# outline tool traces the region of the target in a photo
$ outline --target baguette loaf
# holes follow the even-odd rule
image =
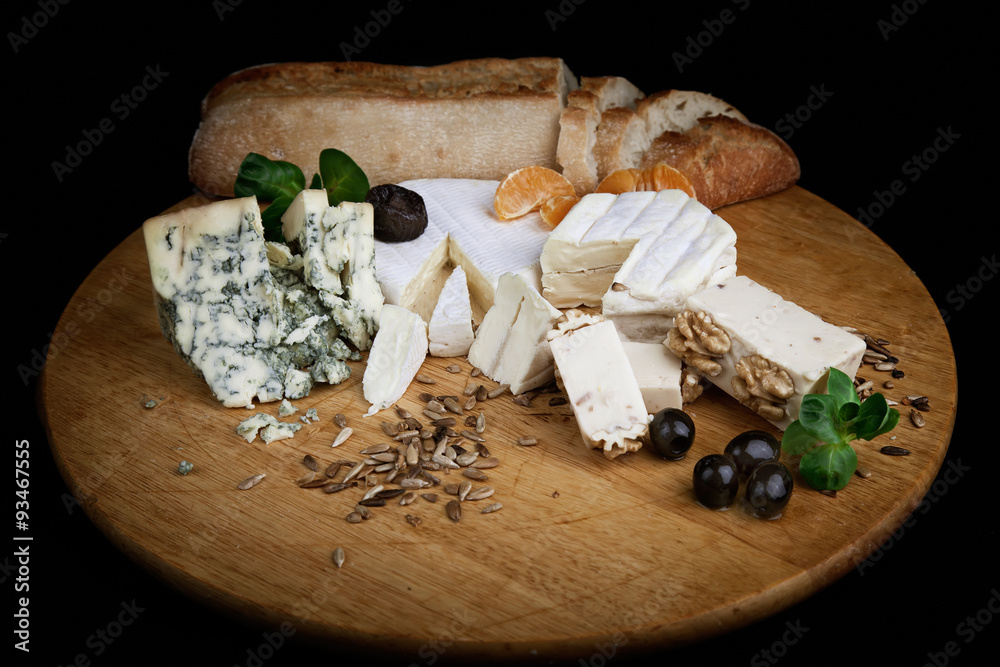
[[[428,67],[397,66],[358,62],[269,64],[245,69],[228,76],[213,87],[202,102],[201,119],[189,152],[189,178],[198,188],[212,195],[231,195],[239,164],[250,151],[298,165],[308,180],[317,169],[319,152],[326,148],[338,148],[351,156],[366,173],[372,185],[423,177],[456,177],[500,180],[511,171],[532,163],[557,169],[556,157],[560,116],[569,92],[579,84],[561,58],[488,58]]]
[[[732,117],[720,115],[702,118],[691,128],[684,132],[666,131],[655,139],[640,161],[639,167],[648,167],[663,163],[673,166],[685,174],[691,182],[698,200],[712,210],[725,205],[774,193],[794,185],[800,175],[800,166],[796,155],[782,139],[766,128]]]

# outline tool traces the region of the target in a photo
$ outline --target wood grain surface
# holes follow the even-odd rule
[[[889,399],[926,394],[932,407],[921,430],[910,424],[907,408],[895,432],[856,446],[860,463],[873,471],[832,498],[808,489],[796,472],[796,490],[782,518],[770,521],[754,519],[738,506],[716,513],[696,505],[691,486],[692,465],[745,429],[773,427],[716,389],[709,390],[689,408],[697,427],[696,442],[684,461],[662,462],[646,448],[612,462],[582,445],[568,405],[549,406],[549,394],[538,395],[529,407],[514,404],[509,393],[480,405],[487,419],[487,445],[501,465],[486,472],[496,492],[490,499],[463,502],[463,519],[454,523],[444,512],[449,496],[437,487],[438,501],[372,508],[374,518],[355,525],[344,520],[365,489],[329,494],[296,486],[307,453],[324,465],[337,458],[357,459],[364,445],[388,441],[378,423],[397,419],[391,410],[366,419],[361,384],[364,362],[352,363],[352,378],[338,386],[317,385],[290,421],[314,406],[321,419],[286,441],[247,444],[234,429],[251,411],[223,408],[175,353],[158,329],[141,232],[132,233],[95,268],[70,301],[52,338],[61,344],[50,356],[39,386],[40,407],[57,464],[92,521],[127,555],[182,591],[245,619],[271,627],[287,622],[318,641],[365,648],[376,653],[418,656],[447,641],[449,657],[546,660],[588,655],[611,643],[621,656],[699,641],[761,619],[812,595],[855,567],[901,524],[927,491],[945,456],[954,422],[957,394],[955,360],[946,328],[922,283],[892,250],[851,217],[798,186],[784,192],[719,210],[738,233],[739,271],[837,325],[850,325],[888,340],[905,376],[884,392]],[[437,379],[436,385],[412,385],[399,404],[420,416],[419,392],[460,393],[470,380],[467,360],[427,359],[421,371]],[[344,414],[355,434],[335,450],[335,413]],[[879,454],[891,435],[913,454],[899,458]],[[237,490],[237,483],[259,472],[267,476],[250,490]],[[864,366],[860,373],[880,383],[889,376]],[[540,444],[518,448],[516,437],[531,434]],[[347,561],[337,569],[331,553],[342,546]],[[186,477],[176,471],[185,458],[195,466]],[[482,515],[480,509],[497,501],[503,509]],[[419,527],[406,522],[407,513],[421,518]],[[276,402],[259,409],[277,416]],[[464,478],[438,473],[445,482]]]

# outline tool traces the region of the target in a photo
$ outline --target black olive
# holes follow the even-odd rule
[[[690,416],[682,410],[674,408],[665,408],[655,414],[649,426],[650,440],[656,453],[663,458],[671,460],[681,460],[692,445],[695,435],[695,426]]]
[[[775,518],[779,516],[791,497],[793,486],[793,479],[790,471],[785,464],[777,461],[761,463],[751,473],[746,484],[746,504],[753,515],[762,518]]]
[[[696,497],[701,504],[711,509],[720,509],[729,506],[737,496],[739,488],[739,476],[734,462],[727,456],[720,454],[712,454],[704,457],[695,464],[693,475],[693,484]]]
[[[760,463],[779,460],[780,455],[780,445],[776,438],[768,432],[759,430],[751,430],[739,434],[730,441],[725,448],[724,453],[730,457],[736,465],[741,477],[745,480]]]
[[[369,189],[365,201],[372,204],[374,212],[374,239],[384,242],[405,242],[418,238],[426,228],[428,219],[424,201],[419,193],[394,184],[382,184]]]

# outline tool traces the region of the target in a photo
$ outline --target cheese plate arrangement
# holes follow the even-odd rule
[[[921,282],[892,250],[850,216],[795,184],[799,162],[784,142],[719,98],[692,91],[642,92],[621,77],[577,78],[560,59],[472,60],[429,69],[347,63],[269,65],[238,72],[211,89],[191,151],[191,179],[202,192],[150,217],[96,266],[66,310],[93,297],[116,271],[133,275],[119,297],[73,336],[73,352],[50,359],[39,387],[57,466],[90,518],[122,551],[178,589],[253,622],[275,627],[287,622],[319,642],[413,656],[448,631],[450,657],[552,661],[591,653],[596,645],[637,653],[689,644],[732,631],[806,599],[857,566],[900,525],[928,490],[946,454],[956,409],[956,367],[945,326]],[[495,151],[498,139],[483,129],[497,113],[520,119],[519,151]],[[316,117],[357,113],[327,132]],[[76,324],[64,316],[56,333]]]

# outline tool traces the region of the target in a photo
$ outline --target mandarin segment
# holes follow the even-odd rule
[[[695,197],[695,192],[690,180],[679,170],[663,162],[654,166],[645,168],[629,168],[617,170],[607,175],[597,187],[595,191],[616,194],[635,191],[657,191],[669,189],[678,189],[683,191],[691,197]]]
[[[537,165],[533,165],[515,170],[506,176],[498,185],[494,200],[494,207],[498,216],[505,220],[519,217],[539,209],[544,202],[553,197],[562,195],[575,196],[575,190],[571,182],[564,176],[555,170]]]
[[[539,211],[543,221],[554,229],[562,220],[569,211],[581,198],[576,195],[558,195],[548,199],[542,203]]]

